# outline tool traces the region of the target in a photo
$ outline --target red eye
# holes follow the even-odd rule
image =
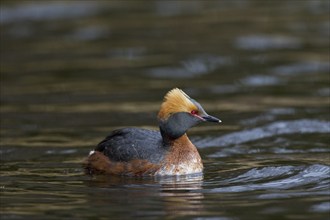
[[[192,109],[191,114],[195,115],[198,114],[198,111],[194,110],[193,111]]]

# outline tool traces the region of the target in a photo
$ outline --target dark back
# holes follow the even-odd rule
[[[125,128],[121,129],[115,130],[108,135],[103,141],[99,143],[95,149],[97,151],[103,152],[109,159],[113,161],[117,161],[126,162],[134,159],[138,159],[147,160],[153,163],[159,163],[164,157],[167,151],[163,145],[162,137],[159,131],[150,130],[138,128]]]

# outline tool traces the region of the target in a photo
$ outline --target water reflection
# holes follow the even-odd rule
[[[117,207],[118,203],[124,203],[128,200],[136,199],[143,200],[142,204],[146,202],[151,206],[147,209],[154,209],[152,208],[158,204],[149,204],[149,200],[152,200],[157,193],[161,199],[156,202],[162,203],[162,212],[168,216],[173,217],[177,217],[191,215],[199,215],[205,211],[202,202],[204,198],[203,194],[201,191],[203,183],[203,175],[187,175],[189,176],[165,177],[134,177],[102,176],[95,176],[86,182],[86,184],[94,189],[96,187],[103,192],[100,196],[99,202],[104,203],[106,204],[108,200]],[[116,199],[116,202],[111,202],[111,198],[107,199],[105,192],[110,193],[112,198],[116,192],[125,190],[126,195]],[[145,210],[145,207],[132,215],[141,216],[148,215],[149,210]],[[94,197],[89,198],[90,202],[94,204],[98,202]]]
[[[162,179],[160,182],[161,184],[161,190],[160,194],[165,202],[165,209],[169,216],[177,217],[182,216],[193,215],[197,216],[202,214],[205,210],[204,206],[202,202],[204,198],[203,194],[201,192],[203,181],[203,175],[198,175],[196,176],[188,176]]]

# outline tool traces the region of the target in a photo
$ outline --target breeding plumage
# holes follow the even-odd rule
[[[115,175],[182,175],[186,174],[199,173],[203,171],[203,165],[199,154],[196,148],[191,142],[186,134],[187,130],[203,121],[216,122],[221,122],[220,120],[207,114],[199,103],[192,99],[180,89],[176,88],[166,93],[158,115],[159,125],[160,131],[156,131],[137,128],[125,128],[113,131],[101,142],[97,146],[90,154],[84,164],[87,173],[92,174],[99,173]]]

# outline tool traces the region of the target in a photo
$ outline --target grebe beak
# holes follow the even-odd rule
[[[210,115],[205,115],[207,116],[202,116],[202,118],[206,121],[211,122],[215,122],[219,123],[223,122],[219,119],[215,117]]]

